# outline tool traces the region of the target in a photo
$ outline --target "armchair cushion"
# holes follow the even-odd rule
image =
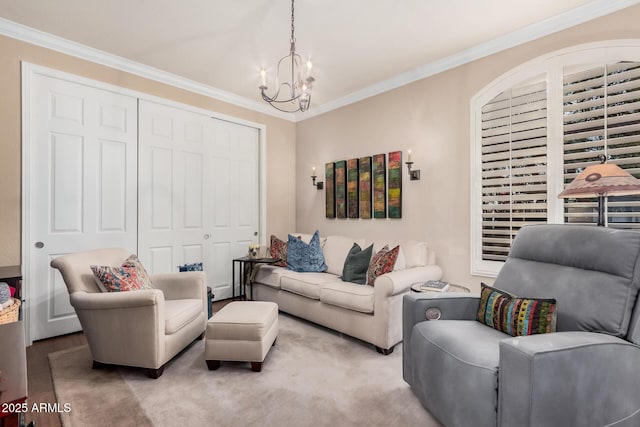
[[[197,299],[177,299],[175,300],[165,300],[165,334],[170,335],[182,329],[186,325],[198,317],[198,316],[202,311],[202,301]]]
[[[480,303],[476,319],[480,322],[497,330],[513,336],[523,336],[544,333],[556,332],[556,299],[542,299],[520,298],[482,283]]]
[[[136,254],[131,254],[122,264],[123,267],[131,267],[135,269],[139,279],[140,283],[142,289],[152,289],[153,287],[152,282],[148,273],[137,256]]]

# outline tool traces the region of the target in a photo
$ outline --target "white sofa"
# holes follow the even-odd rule
[[[320,240],[328,269],[326,273],[295,272],[283,267],[262,265],[254,275],[252,293],[255,300],[276,302],[280,310],[341,332],[373,344],[380,353],[389,354],[402,339],[402,298],[413,283],[428,280],[439,280],[442,276],[442,270],[436,264],[435,253],[429,249],[425,242],[411,241],[398,242],[386,241],[371,241],[340,236],[329,236]],[[374,254],[387,243],[391,249],[400,243],[400,250],[394,271],[377,277],[374,286],[356,284],[342,281],[341,276],[345,260],[355,241],[363,249],[374,243]],[[309,243],[311,235],[292,233]]]

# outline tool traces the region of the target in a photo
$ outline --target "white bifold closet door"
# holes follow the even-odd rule
[[[49,266],[51,259],[64,254],[105,247],[123,247],[135,253],[137,240],[137,188],[137,98],[127,96],[31,72],[28,78],[28,97],[24,99],[28,131],[25,146],[26,234],[23,242],[27,265],[25,278],[28,285],[27,307],[31,341],[81,330],[80,324],[69,301],[68,292],[60,273]]]
[[[140,100],[139,105],[139,162],[138,195],[139,210],[138,239],[138,254],[151,273],[176,272],[181,264],[202,262],[207,276],[207,285],[212,287],[216,300],[232,297],[231,259],[246,254],[248,244],[259,241],[259,133],[258,129],[157,103]]]

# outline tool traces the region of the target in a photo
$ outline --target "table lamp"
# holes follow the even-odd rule
[[[558,196],[558,198],[587,198],[598,197],[598,226],[604,226],[604,199],[608,196],[616,196],[640,194],[640,181],[618,166],[614,164],[606,163],[606,157],[601,154],[598,157],[602,163],[589,166],[578,175]]]

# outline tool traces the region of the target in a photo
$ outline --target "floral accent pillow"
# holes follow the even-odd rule
[[[392,271],[396,262],[399,253],[400,247],[397,246],[390,250],[386,244],[382,249],[375,254],[371,260],[367,274],[367,285],[374,286],[375,280],[378,276]]]
[[[123,262],[122,267],[131,267],[135,269],[139,279],[140,283],[141,289],[154,289],[149,274],[143,266],[136,254],[132,254]]]
[[[100,266],[92,265],[90,267],[94,275],[102,284],[108,292],[120,292],[137,290],[141,290],[141,282],[137,271],[135,267],[118,267]]]
[[[287,258],[288,242],[281,240],[274,235],[271,235],[270,240],[270,256],[273,258],[280,259],[282,260],[272,265],[276,266],[287,267]]]

